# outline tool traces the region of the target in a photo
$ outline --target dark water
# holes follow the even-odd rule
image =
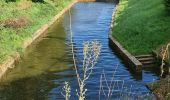
[[[21,62],[17,65],[15,69],[11,69],[7,74],[2,81],[0,85],[0,100],[62,100],[64,99],[61,94],[63,82],[66,81],[70,82],[71,86],[71,100],[77,100],[76,92],[76,88],[78,88],[77,82],[73,65],[70,43],[70,34],[69,25],[70,17],[67,12],[62,19],[57,23],[52,26],[46,33],[43,37],[43,40],[35,42],[26,52],[23,57]],[[95,2],[93,3],[79,3],[74,6],[71,10],[72,26],[74,46],[76,57],[78,64],[79,70],[81,70],[81,63],[83,59],[82,50],[84,41],[96,40],[100,42],[102,46],[100,55],[97,63],[93,70],[93,72],[89,79],[87,80],[86,85],[87,90],[86,100],[98,100],[99,98],[100,77],[103,72],[105,73],[109,84],[111,80],[115,71],[113,84],[114,82],[114,88],[112,99],[116,100],[118,99],[123,100],[129,98],[130,100],[134,98],[138,98],[147,95],[152,96],[148,93],[150,92],[145,86],[146,83],[153,81],[153,79],[157,79],[157,75],[150,69],[144,70],[140,79],[136,79],[136,78],[122,62],[116,55],[114,51],[109,47],[108,40],[109,24],[110,26],[112,12],[116,5],[112,3],[99,3]],[[103,87],[105,92],[107,93],[106,82],[105,84],[103,80]],[[101,100],[105,100],[105,95],[104,97],[103,91],[100,96]]]

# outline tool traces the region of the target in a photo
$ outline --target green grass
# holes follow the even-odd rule
[[[71,0],[54,0],[53,2],[49,0],[44,0],[47,2],[45,3],[34,3],[30,1],[24,2],[22,4],[22,0],[19,2],[12,2],[6,3],[5,0],[0,0],[0,22],[2,22],[7,19],[13,17],[25,16],[26,17],[30,20],[29,21],[27,25],[21,28],[15,28],[17,29],[11,28],[7,28],[0,25],[0,63],[8,56],[12,54],[13,51],[21,52],[23,51],[22,44],[23,46],[23,41],[31,37],[33,33],[43,25],[46,23],[67,5],[69,4]],[[19,5],[22,7],[28,6],[28,7],[23,9],[18,6]]]
[[[151,53],[152,50],[154,50],[162,44],[163,44],[170,40],[170,17],[167,13],[164,6],[164,0],[120,0],[120,5],[119,5],[116,13],[114,25],[113,30],[113,35],[128,51],[134,55],[145,54]]]

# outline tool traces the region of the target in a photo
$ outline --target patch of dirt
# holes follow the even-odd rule
[[[3,26],[9,28],[20,28],[26,26],[28,22],[28,18],[24,17],[15,17],[13,18],[9,18],[3,22]]]
[[[148,84],[148,86],[153,93],[157,96],[158,100],[170,100],[170,76],[165,77],[167,78],[161,79],[158,81],[156,81],[152,83]]]

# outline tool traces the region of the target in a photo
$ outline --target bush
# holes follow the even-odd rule
[[[37,2],[44,3],[44,0],[30,0],[33,2]]]
[[[21,0],[4,0],[7,2],[16,2]]]
[[[165,0],[165,5],[168,12],[170,12],[170,0]]]
[[[29,0],[33,2],[37,2],[44,3],[44,0]],[[22,0],[4,0],[7,2],[15,2],[20,1]]]

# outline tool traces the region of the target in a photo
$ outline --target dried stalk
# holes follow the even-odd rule
[[[73,34],[71,28],[71,14],[69,9],[70,21],[70,29],[71,39],[71,43],[73,58],[74,66],[76,73],[77,78],[79,87],[79,91],[77,91],[78,99],[80,100],[84,100],[85,98],[85,96],[87,89],[85,89],[85,84],[86,86],[85,82],[90,76],[92,74],[92,70],[94,67],[96,63],[99,56],[101,47],[100,43],[96,41],[92,41],[90,42],[88,41],[84,43],[83,52],[83,54],[84,56],[82,70],[84,71],[82,72],[83,74],[81,78],[80,75],[78,71],[77,64],[76,66],[76,61],[74,51],[73,38]]]
[[[88,41],[84,43],[83,54],[84,56],[82,70],[83,70],[82,74],[83,72],[83,77],[81,78],[80,76],[78,79],[80,82],[79,92],[77,94],[79,98],[79,100],[84,100],[85,98],[85,96],[87,89],[85,89],[85,84],[86,86],[85,82],[90,76],[92,74],[92,70],[94,67],[97,61],[98,57],[100,53],[100,48],[101,48],[100,44],[96,41],[92,41],[90,42]]]
[[[164,50],[162,47],[161,53],[162,55],[161,66],[160,65],[161,75],[160,74],[161,78],[164,72],[164,69],[163,68],[165,64],[165,61],[168,57],[169,59],[169,51],[170,41],[166,46],[166,48]]]
[[[71,95],[70,94],[71,90],[70,86],[68,82],[64,82],[64,84],[63,91],[66,93],[63,94],[62,92],[63,97],[64,95],[65,100],[69,100]]]
[[[118,66],[117,64],[115,71],[114,70],[113,74],[110,84],[109,83],[107,79],[106,78],[106,77],[104,70],[102,74],[101,73],[100,84],[99,97],[100,100],[101,91],[101,89],[106,99],[107,100],[111,99],[112,94],[114,89],[115,84],[113,84],[114,78],[115,73],[116,75],[116,71]],[[103,86],[103,81],[105,81],[106,86],[108,90],[108,93],[105,93]],[[124,82],[123,83],[124,85]],[[107,94],[107,95],[106,96],[106,94]]]

